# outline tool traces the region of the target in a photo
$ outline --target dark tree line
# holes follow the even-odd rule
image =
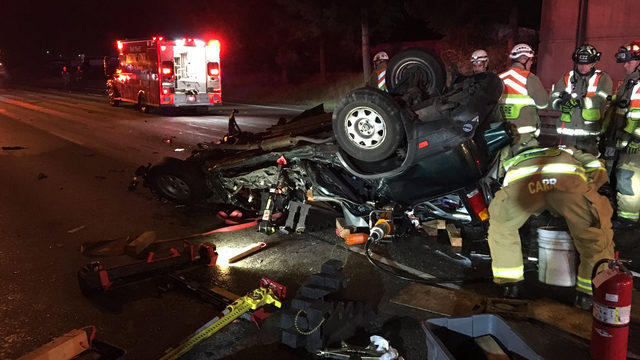
[[[0,48],[18,58],[28,59],[48,49],[68,56],[82,52],[93,58],[114,52],[114,40],[128,38],[145,38],[155,35],[216,37],[221,39],[226,63],[236,67],[238,71],[275,71],[283,82],[295,74],[320,74],[322,78],[329,72],[362,70],[370,56],[363,40],[363,29],[368,35],[369,43],[373,45],[385,42],[409,41],[441,38],[453,46],[482,46],[494,40],[498,24],[513,24],[515,2],[504,0],[471,1],[423,0],[299,0],[295,1],[281,0],[272,1],[256,0],[194,0],[186,1],[164,0],[148,0],[131,2],[70,0],[63,2],[24,0],[19,2],[1,1],[0,9],[4,19],[0,23]],[[534,3],[542,0],[528,0],[516,3]]]

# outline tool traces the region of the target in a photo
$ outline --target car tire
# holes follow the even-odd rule
[[[393,94],[404,95],[408,89],[414,86],[418,86],[428,94],[432,96],[441,94],[446,86],[446,69],[442,61],[434,51],[423,48],[411,48],[402,51],[390,59],[387,68],[385,81],[389,92]]]
[[[185,205],[192,205],[201,202],[208,196],[210,192],[206,184],[205,175],[197,165],[173,158],[167,158],[161,163],[150,168],[146,180],[148,186],[158,195],[174,203]]]
[[[358,160],[372,162],[386,159],[392,155],[403,139],[402,110],[392,97],[388,94],[379,90],[366,87],[352,91],[338,103],[332,117],[332,125],[337,142],[346,153]]]
[[[149,107],[147,103],[146,98],[144,94],[140,94],[138,97],[137,109],[142,113],[148,113],[149,111]]]

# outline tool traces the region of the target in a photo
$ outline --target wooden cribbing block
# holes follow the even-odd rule
[[[19,358],[18,360],[65,360],[73,358],[90,348],[87,333],[83,330],[75,329],[59,337],[37,349]]]

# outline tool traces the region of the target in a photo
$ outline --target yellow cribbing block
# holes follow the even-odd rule
[[[244,313],[250,310],[255,310],[263,305],[272,303],[277,307],[281,307],[281,303],[277,298],[271,289],[259,288],[252,292],[238,299],[231,304],[227,306],[220,316],[213,319],[204,325],[184,342],[176,348],[171,350],[158,360],[172,360],[177,359],[189,351],[199,342],[211,336],[225,326],[233,321]]]

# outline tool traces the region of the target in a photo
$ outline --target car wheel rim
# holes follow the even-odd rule
[[[185,200],[189,198],[191,194],[188,184],[181,179],[173,175],[165,174],[159,176],[157,181],[160,190],[166,195],[174,199],[181,200]]]
[[[376,111],[369,107],[357,107],[350,111],[345,120],[345,131],[350,141],[359,148],[364,149],[374,149],[381,145],[385,140],[387,133],[387,128],[384,118]]]

